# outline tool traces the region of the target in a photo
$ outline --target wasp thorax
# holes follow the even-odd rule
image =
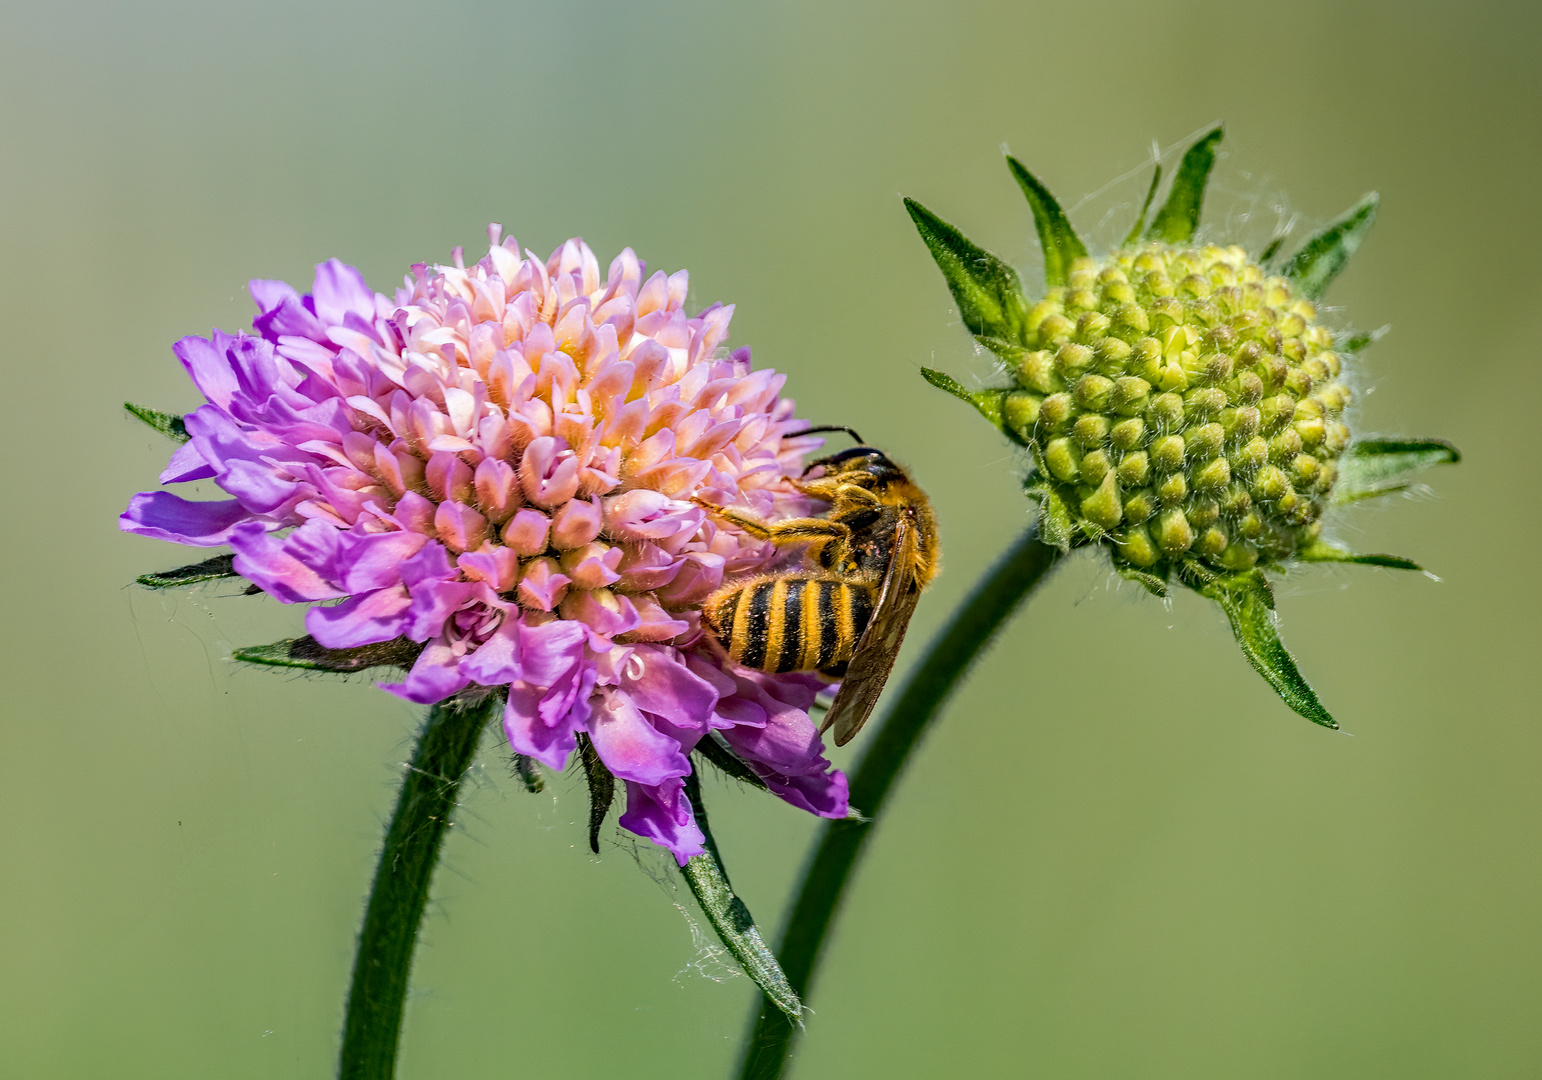
[[[1101,260],[1077,259],[1060,285],[1027,311],[1027,348],[1013,371],[1018,387],[1003,402],[1003,421],[1032,447],[1040,470],[1053,484],[1085,532],[1109,537],[1124,557],[1141,568],[1188,556],[1231,571],[1284,559],[1316,539],[1338,459],[1350,440],[1342,415],[1350,400],[1331,332],[1316,322],[1316,309],[1284,277],[1269,275],[1239,247],[1143,245]]]

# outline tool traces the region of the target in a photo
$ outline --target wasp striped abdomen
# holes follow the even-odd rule
[[[872,614],[872,590],[840,579],[787,575],[750,582],[741,589],[718,595],[703,614],[733,661],[747,667],[775,673],[836,668],[848,661]]]

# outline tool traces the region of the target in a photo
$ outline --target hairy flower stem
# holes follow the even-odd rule
[[[1031,528],[1004,554],[975,587],[913,669],[872,738],[850,784],[850,804],[866,816],[860,820],[831,820],[804,872],[802,882],[777,953],[790,984],[801,997],[807,997],[834,916],[859,859],[878,822],[886,798],[913,751],[973,661],[1059,559],[1060,551],[1040,541]],[[743,1080],[773,1080],[784,1073],[796,1029],[783,1012],[764,1002],[754,1019],[740,1074]]]
[[[431,708],[404,776],[395,812],[388,828],[362,926],[347,1005],[338,1072],[340,1080],[390,1080],[394,1073],[402,1016],[417,933],[444,838],[463,776],[470,766],[486,725],[501,709],[502,696],[492,692],[470,705],[452,698]]]

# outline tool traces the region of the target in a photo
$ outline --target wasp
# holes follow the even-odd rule
[[[887,680],[920,595],[938,571],[938,530],[928,498],[903,469],[848,427],[825,426],[798,433],[844,431],[860,444],[812,462],[793,486],[810,497],[831,504],[826,515],[766,523],[728,509],[703,505],[714,515],[754,537],[781,546],[804,545],[801,564],[725,585],[704,601],[703,621],[736,664],[768,672],[818,671],[842,682],[820,730],[833,730],[836,745],[845,745],[867,721]]]

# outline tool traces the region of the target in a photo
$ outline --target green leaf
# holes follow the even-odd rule
[[[1382,554],[1357,554],[1346,549],[1319,540],[1297,551],[1296,558],[1306,562],[1326,562],[1349,563],[1418,571],[1422,571],[1422,567],[1412,561],[1399,557]]]
[[[1028,486],[1024,494],[1040,503],[1038,526],[1040,539],[1045,543],[1056,548],[1063,554],[1068,552],[1075,537],[1074,520],[1064,500],[1050,483],[1042,482]]]
[[[1378,342],[1390,332],[1390,326],[1385,325],[1375,330],[1354,332],[1348,335],[1339,346],[1341,350],[1350,353],[1357,353]]]
[[[1043,251],[1046,284],[1051,287],[1066,285],[1072,260],[1087,257],[1087,249],[1072,227],[1058,203],[1046,188],[1011,155],[1006,155],[1009,168],[1029,202]]]
[[[1112,561],[1116,572],[1123,578],[1138,584],[1157,597],[1165,599],[1170,595],[1165,577],[1140,568],[1124,559],[1114,556]]]
[[[1146,196],[1138,216],[1130,232],[1125,239],[1122,246],[1129,247],[1137,243],[1145,226],[1147,215],[1161,180],[1162,174],[1161,164],[1157,164],[1154,169],[1152,179]]]
[[[1337,729],[1338,724],[1325,709],[1299,671],[1292,657],[1279,640],[1274,623],[1272,590],[1261,571],[1254,569],[1227,575],[1206,575],[1210,579],[1195,586],[1201,594],[1217,601],[1227,615],[1237,641],[1249,663],[1260,673],[1287,705],[1303,717],[1328,728]]]
[[[777,959],[765,942],[745,904],[733,892],[710,830],[697,776],[694,772],[685,777],[685,792],[691,804],[697,825],[703,833],[705,852],[689,859],[681,871],[708,920],[729,952],[773,1004],[795,1023],[799,1022],[803,1007],[798,995],[790,984]]]
[[[1257,261],[1262,266],[1267,266],[1279,251],[1286,237],[1281,235],[1273,238],[1263,250],[1260,255]]]
[[[1223,128],[1218,126],[1195,142],[1184,155],[1166,200],[1153,219],[1145,238],[1171,244],[1182,244],[1191,241],[1199,223],[1208,179],[1214,163],[1216,145],[1223,137]]]
[[[1002,402],[1009,391],[1005,389],[989,389],[977,391],[969,391],[947,374],[923,367],[920,372],[928,383],[972,405],[994,426],[1015,439],[1015,435],[1006,428],[1002,412]]]
[[[600,855],[599,834],[615,797],[615,783],[614,776],[603,762],[588,736],[581,733],[577,737],[578,755],[587,780],[590,794],[589,842],[592,853]]]
[[[311,636],[301,638],[283,640],[266,645],[238,649],[232,654],[234,659],[258,665],[337,673],[351,673],[378,666],[411,667],[424,645],[404,637],[389,641],[345,649],[329,649],[322,646]]]
[[[1297,290],[1312,301],[1318,299],[1347,263],[1350,257],[1360,245],[1374,220],[1380,196],[1373,192],[1367,195],[1342,217],[1309,240],[1283,267],[1282,274],[1295,284]]]
[[[764,780],[730,749],[713,735],[709,734],[696,743],[695,752],[722,772],[732,778],[762,790],[768,790]]]
[[[161,434],[178,442],[186,442],[189,437],[183,417],[157,411],[125,401],[124,407],[130,414]]]
[[[1436,439],[1388,439],[1366,438],[1353,442],[1339,461],[1339,474],[1332,490],[1332,501],[1338,505],[1404,490],[1409,486],[1410,481],[1397,479],[1406,473],[1439,464],[1460,462],[1460,453],[1450,442]]]
[[[238,576],[233,568],[234,554],[222,554],[203,561],[162,572],[142,575],[136,579],[136,583],[149,588],[167,588]]]
[[[993,336],[1016,342],[1023,341],[1026,305],[1019,278],[1014,270],[995,256],[972,244],[957,229],[938,218],[916,201],[908,198],[903,201],[923,240],[927,245],[945,278],[966,326],[972,334]]]

